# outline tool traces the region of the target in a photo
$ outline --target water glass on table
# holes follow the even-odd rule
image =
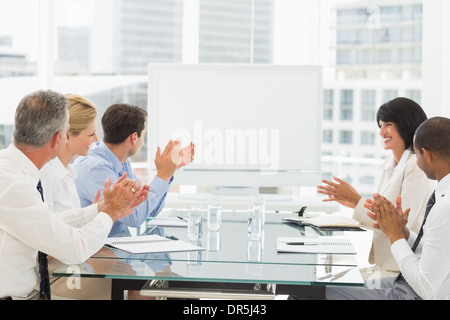
[[[203,212],[203,207],[199,205],[193,205],[188,207],[188,236],[189,240],[193,241],[198,240],[202,237],[203,221],[202,210]]]
[[[212,231],[216,231],[220,229],[221,223],[222,205],[220,197],[212,197],[209,202],[208,205],[208,210],[207,223],[208,229]]]

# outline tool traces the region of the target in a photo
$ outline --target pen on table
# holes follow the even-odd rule
[[[183,221],[185,221],[187,220],[182,217],[178,216],[177,217],[177,218]]]
[[[314,245],[318,245],[318,243],[314,243],[298,242],[286,242],[287,245],[301,245],[305,246]]]
[[[167,239],[175,240],[179,240],[177,237],[173,236],[166,236]]]

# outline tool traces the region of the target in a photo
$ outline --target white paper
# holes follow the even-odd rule
[[[187,221],[179,218],[165,217],[167,218],[155,218],[147,222],[147,226],[169,227],[187,227]]]
[[[174,240],[162,237],[158,235],[150,235],[148,236],[126,237],[116,237],[108,238],[105,244],[131,253],[154,253],[169,252],[192,251],[199,251],[204,250],[204,248],[187,243],[180,240]]]

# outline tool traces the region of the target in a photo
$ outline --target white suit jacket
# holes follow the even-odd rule
[[[385,197],[394,204],[398,195],[402,196],[402,210],[411,209],[408,220],[407,227],[415,233],[419,232],[423,221],[426,205],[435,187],[435,182],[428,179],[424,172],[417,165],[416,160],[416,156],[411,150],[406,150],[396,167],[393,156],[387,159],[382,166],[382,174],[377,192]],[[388,238],[379,230],[374,230],[371,251],[369,257],[369,263],[374,264],[382,271],[400,272],[400,270],[391,252],[391,244]],[[367,209],[363,207],[366,199],[362,198],[359,202],[354,211],[353,218],[358,221],[366,228],[373,229],[372,225],[373,221],[367,215]]]

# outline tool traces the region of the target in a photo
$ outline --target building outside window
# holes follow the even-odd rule
[[[354,101],[353,94],[353,90],[342,90],[341,93],[341,107],[340,120],[345,121],[349,121],[353,120],[353,99]]]
[[[267,64],[322,65],[324,69],[323,154],[328,159],[323,162],[323,174],[347,177],[356,183],[364,182],[362,188],[368,192],[373,191],[377,182],[370,186],[367,171],[375,172],[377,164],[370,164],[371,168],[361,168],[357,162],[370,154],[373,160],[382,160],[386,155],[380,144],[375,116],[378,107],[387,101],[399,96],[405,96],[419,103],[438,95],[429,93],[437,86],[428,86],[428,93],[423,91],[424,59],[436,61],[435,70],[444,70],[445,60],[424,54],[424,41],[431,43],[432,52],[444,52],[440,45],[448,39],[445,27],[430,33],[425,19],[427,12],[438,11],[442,8],[450,10],[442,0],[426,3],[422,0],[352,0],[283,0],[196,0],[18,0],[0,4],[0,96],[2,103],[0,110],[0,146],[10,144],[14,111],[20,99],[27,93],[47,85],[62,92],[72,92],[84,95],[95,103],[101,115],[110,104],[119,102],[132,103],[143,108],[147,108],[147,63],[250,63]],[[143,166],[141,173],[145,176],[145,164],[148,160],[146,147],[133,160],[135,164]],[[337,164],[340,157],[354,159],[344,169]],[[445,73],[435,81],[447,81]]]

